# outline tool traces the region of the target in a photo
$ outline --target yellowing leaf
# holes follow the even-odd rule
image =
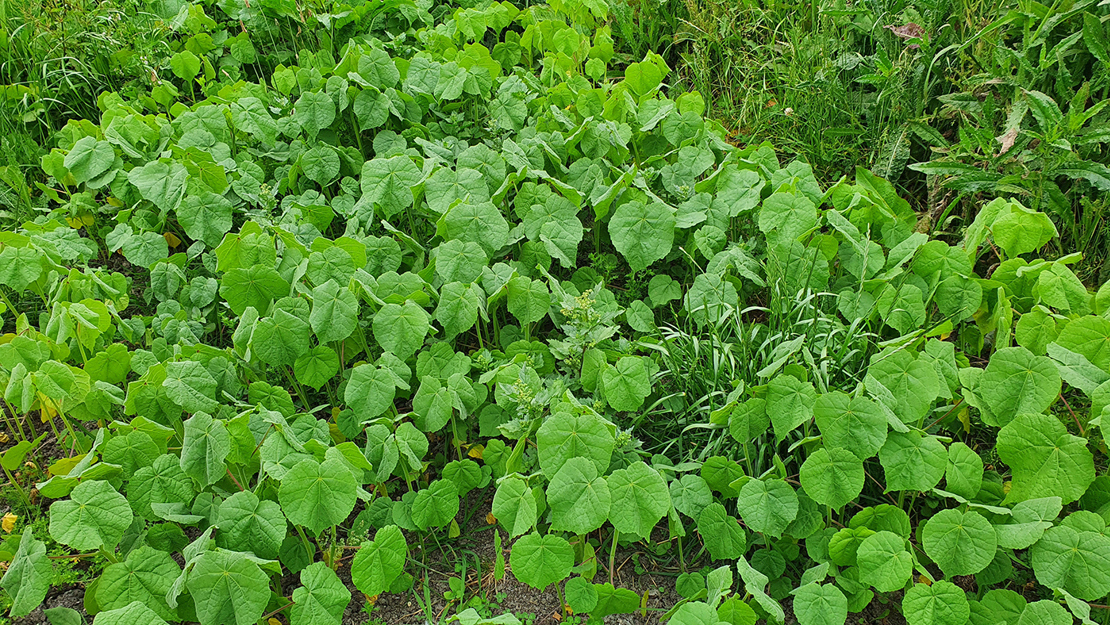
[[[171,232],[167,232],[163,234],[163,235],[166,240],[168,245],[171,249],[176,249],[181,243],[181,239]]]
[[[970,427],[971,429],[969,410],[965,408],[959,412],[957,416],[964,428],[965,432],[970,432]]]
[[[932,585],[932,581],[930,579],[923,575],[919,575],[918,580],[919,583],[924,584],[930,586]]]
[[[484,451],[484,446],[478,444],[474,444],[468,451],[468,456],[474,459],[482,459]]]
[[[487,513],[486,518],[486,520],[487,524],[492,525],[496,523],[497,521],[495,516],[491,513]]]
[[[18,516],[8,511],[0,520],[0,528],[2,528],[5,533],[11,533],[15,526]]]

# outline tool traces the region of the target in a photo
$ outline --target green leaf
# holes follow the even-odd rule
[[[231,450],[231,439],[225,424],[222,420],[216,419],[201,411],[184,423],[184,436],[181,453],[181,469],[203,486],[211,485],[224,478],[227,471],[225,461]]]
[[[356,483],[351,473],[342,462],[334,458],[328,458],[322,464],[310,459],[302,460],[288,471],[282,479],[278,495],[282,510],[291,523],[305,527],[318,535],[324,530],[340,523],[349,516],[356,502]]]
[[[251,338],[251,350],[260,362],[276,366],[291,366],[297,358],[309,351],[309,324],[301,317],[275,306],[272,316],[264,317],[255,325]]]
[[[955,442],[948,447],[948,459],[945,472],[946,482],[946,490],[970,500],[976,496],[981,488],[983,479],[984,465],[982,459],[972,449],[962,442]]]
[[[170,60],[170,67],[174,74],[179,78],[186,81],[190,81],[200,73],[201,65],[201,60],[192,52],[188,50],[181,50],[172,56]]]
[[[889,531],[879,531],[863,539],[857,549],[857,561],[860,571],[860,581],[873,586],[880,592],[892,592],[903,588],[911,576],[914,562],[913,558],[906,548],[905,539]]]
[[[405,154],[388,158],[376,158],[365,162],[362,168],[360,183],[363,194],[360,203],[365,202],[372,206],[380,206],[384,216],[388,218],[412,205],[414,200],[412,188],[418,184],[422,177],[421,173],[410,157]]]
[[[964,591],[951,582],[941,580],[930,585],[916,584],[906,592],[902,602],[902,611],[909,625],[949,625],[957,623],[966,623],[970,615],[970,607]]]
[[[985,569],[994,558],[997,547],[997,539],[995,531],[991,524],[976,511],[970,510],[964,512],[954,509],[948,509],[933,515],[925,525],[922,534],[922,541],[925,551],[948,577],[960,575],[973,575]]]
[[[12,602],[9,617],[20,618],[32,613],[43,601],[50,587],[54,572],[52,562],[47,558],[45,543],[34,538],[32,526],[28,525],[20,538],[18,548],[3,577],[0,581],[0,585],[8,594]]]
[[[94,137],[86,136],[78,140],[66,155],[63,162],[64,166],[73,176],[77,184],[82,184],[103,174],[110,169],[115,159],[115,153],[111,144],[107,141],[98,140]]]
[[[718,616],[716,610],[711,606],[705,603],[699,602],[688,602],[682,604],[676,609],[671,617],[667,622],[667,625],[718,625]]]
[[[290,620],[291,625],[340,625],[345,610],[351,599],[351,593],[343,584],[336,573],[323,562],[315,562],[300,572],[300,579],[302,586],[295,589],[292,595],[293,605],[291,609]]]
[[[750,479],[741,489],[737,504],[740,513],[746,525],[754,531],[777,537],[782,535],[786,528],[797,516],[799,506],[797,494],[785,481],[778,479]]]
[[[624,356],[618,360],[614,366],[607,366],[602,373],[602,382],[605,393],[606,400],[613,409],[619,411],[633,411],[638,409],[651,392],[650,380],[645,359],[635,356]]]
[[[574,563],[574,552],[570,544],[561,537],[550,534],[542,536],[534,532],[519,538],[513,546],[510,557],[510,566],[515,577],[521,582],[541,591],[551,584],[559,582],[569,576]]]
[[[164,237],[155,232],[142,232],[131,236],[123,243],[122,250],[125,258],[131,263],[148,269],[158,261],[168,257],[168,243]]]
[[[136,470],[128,486],[127,494],[136,513],[149,520],[157,520],[151,509],[151,504],[162,503],[191,503],[194,495],[192,482],[180,467],[180,458],[170,454],[163,454],[154,460],[153,465]]]
[[[667,513],[670,507],[670,495],[665,482],[659,472],[641,461],[637,461],[624,468],[615,470],[606,480],[611,495],[610,522],[619,532],[645,537],[649,537],[653,528]]]
[[[744,530],[736,519],[727,514],[725,507],[719,503],[713,503],[704,508],[698,518],[698,531],[701,536],[707,550],[712,558],[718,560],[734,560],[743,556],[747,549],[747,538]]]
[[[181,568],[168,553],[146,546],[141,546],[129,553],[125,561],[107,566],[97,582],[95,595],[97,603],[102,610],[109,610],[123,608],[135,601],[140,601],[163,619],[169,621],[179,620],[176,611],[167,605],[166,596],[181,572]]]
[[[621,205],[613,214],[609,223],[609,232],[614,246],[625,258],[633,271],[642,271],[654,262],[663,258],[670,252],[673,242],[676,222],[673,212],[670,208],[658,202],[647,205],[638,201],[632,201]]]
[[[168,397],[188,412],[192,413],[217,411],[219,405],[215,398],[217,383],[201,362],[193,361],[182,361],[166,363],[166,378],[163,383]]]
[[[294,363],[294,371],[297,381],[316,390],[322,387],[338,373],[340,365],[338,355],[329,347],[325,345],[318,345],[296,359]]]
[[[577,260],[577,248],[583,237],[584,228],[578,216],[578,211],[572,202],[560,196],[552,194],[543,204],[533,204],[522,220],[528,240],[540,240],[550,255],[560,260],[564,267],[575,267]]]
[[[611,494],[605,479],[598,475],[597,467],[591,459],[584,457],[574,457],[567,460],[551,480],[547,489],[547,502],[552,512],[551,530],[566,531],[581,535],[586,534],[601,527],[609,515],[611,503]]]
[[[868,374],[888,389],[897,402],[896,406],[890,406],[903,423],[916,423],[924,418],[932,407],[940,391],[940,381],[932,364],[922,359],[915,359],[913,355],[904,349],[887,355],[879,354],[872,358]]]
[[[155,612],[140,602],[136,601],[122,608],[100,612],[95,616],[94,625],[167,625],[165,620],[161,619]]]
[[[551,296],[545,283],[522,276],[518,276],[511,279],[508,283],[508,292],[507,307],[510,313],[523,325],[540,321],[546,317],[551,307]]]
[[[1081,531],[1065,526],[1057,526],[1046,531],[1043,536],[1031,549],[1032,565],[1038,582],[1047,588],[1061,588],[1081,599],[1093,601],[1105,596],[1110,590],[1110,537],[1091,531]]]
[[[340,167],[340,160],[335,150],[319,144],[302,154],[299,160],[300,166],[307,177],[321,186],[325,186],[339,175]]]
[[[537,510],[535,496],[525,480],[514,476],[509,476],[498,484],[492,504],[491,512],[508,532],[511,539],[523,534],[535,525],[537,518]]]
[[[252,491],[242,491],[233,494],[222,502],[219,508],[217,525],[221,530],[216,534],[217,546],[235,551],[248,551],[261,558],[272,559],[276,558],[280,547],[287,534],[287,522],[277,502],[266,500],[260,500]]]
[[[483,203],[490,200],[488,187],[480,172],[460,166],[457,171],[447,167],[443,167],[436,170],[425,183],[425,197],[431,210],[439,214],[445,213],[455,201],[462,201],[474,204]]]
[[[483,268],[487,265],[488,261],[485,251],[480,245],[474,242],[455,240],[450,240],[439,245],[436,249],[436,273],[447,283],[457,282],[468,283],[476,282],[481,276]]]
[[[1011,258],[1036,250],[1058,235],[1056,227],[1046,214],[1028,209],[1015,202],[1010,202],[1010,210],[1004,211],[993,223],[991,227],[994,242]]]
[[[767,576],[752,567],[746,559],[742,557],[737,560],[737,569],[744,583],[744,589],[769,616],[768,622],[782,624],[785,620],[785,615],[781,605],[765,592],[769,581]]]
[[[362,364],[353,368],[344,393],[345,401],[355,412],[359,420],[364,422],[379,416],[385,412],[393,402],[396,387],[394,377],[390,372],[369,364]]]
[[[224,551],[208,551],[198,557],[187,579],[186,586],[195,603],[196,613],[201,625],[252,625],[260,619],[270,597],[268,576],[244,554]]]
[[[792,431],[813,416],[813,408],[818,397],[811,383],[804,382],[793,376],[785,374],[780,374],[769,382],[767,389],[767,412],[770,416],[777,440],[781,441]]]
[[[233,226],[233,204],[223,196],[207,191],[195,195],[191,194],[185,197],[176,211],[178,221],[188,236],[195,240],[202,241],[211,248],[216,248]]]
[[[800,625],[843,625],[847,619],[848,609],[848,600],[841,591],[833,584],[823,584],[811,583],[798,588],[794,593],[793,611]]]
[[[128,180],[139,192],[143,199],[150,201],[164,213],[176,209],[181,202],[185,192],[188,172],[184,165],[178,162],[164,159],[147,162],[144,166],[132,169],[128,174]]]
[[[591,459],[600,474],[608,468],[615,444],[613,433],[600,418],[591,412],[576,415],[568,412],[556,412],[544,420],[536,435],[540,468],[546,476],[552,479],[569,459],[577,457],[585,457]]]
[[[6,246],[0,253],[0,284],[5,284],[18,292],[22,292],[42,275],[43,270],[42,265],[43,255],[37,250],[30,247],[20,248],[12,246]]]
[[[412,301],[406,301],[404,305],[386,304],[374,316],[372,324],[373,335],[383,349],[403,360],[410,358],[422,345],[430,327],[429,315],[419,305]]]
[[[249,267],[232,269],[226,273],[221,281],[219,292],[236,316],[242,316],[247,307],[253,307],[257,311],[264,312],[268,310],[272,300],[289,295],[290,285],[273,268],[259,265],[254,265]]]
[[[670,496],[675,509],[695,520],[699,518],[704,509],[713,501],[713,495],[710,488],[704,479],[698,475],[689,473],[676,480],[672,481],[669,487]]]
[[[313,289],[312,312],[308,318],[314,333],[322,344],[345,339],[353,332],[357,324],[359,306],[357,298],[349,289],[342,286],[333,280],[329,280]]]
[[[862,491],[865,478],[862,460],[850,451],[835,447],[824,447],[811,454],[802,465],[800,471],[800,482],[805,491],[816,503],[838,509],[857,498]]]
[[[407,544],[400,529],[393,524],[379,530],[372,541],[362,544],[355,556],[351,566],[352,581],[361,592],[368,596],[374,596],[389,589],[393,581],[402,573],[408,554]]]
[[[1026,606],[1017,622],[1018,625],[1071,625],[1074,621],[1072,615],[1064,607],[1052,600],[1042,600],[1030,603]]]
[[[477,321],[480,309],[484,304],[484,292],[478,284],[465,284],[458,281],[444,285],[440,290],[440,297],[439,304],[435,312],[435,318],[443,327],[446,339],[450,340],[473,327]]]
[[[1054,403],[1061,390],[1061,381],[1058,370],[1052,360],[1044,356],[1037,356],[1024,347],[1017,346],[999,349],[993,353],[980,381],[979,392],[1000,426],[1007,425],[1015,416],[1030,413],[1041,413]]]
[[[52,503],[49,510],[49,532],[56,541],[79,550],[114,549],[126,529],[131,525],[133,514],[126,498],[122,495],[107,480],[82,481],[71,491],[70,499]]]
[[[335,118],[335,104],[327,93],[310,91],[302,94],[295,104],[292,115],[293,120],[305,131],[310,139],[315,138],[320,131],[330,126]]]
[[[1086,357],[1093,364],[1103,371],[1110,371],[1110,320],[1096,316],[1087,316],[1077,318],[1067,322],[1054,340],[1058,345]],[[1023,319],[1039,309],[1034,309],[1030,314],[1022,315]],[[1050,340],[1045,343],[1046,346],[1054,341]]]
[[[1086,439],[1072,435],[1056,417],[1042,414],[1022,414],[998,432],[996,448],[999,458],[1009,466],[1013,475],[1012,485],[1007,497],[1006,502],[1019,502],[1040,497],[1059,496],[1065,504],[1078,500],[1095,478],[1093,456],[1088,448]]]
[[[500,211],[491,202],[463,202],[449,209],[437,223],[437,234],[446,239],[456,239],[479,244],[485,251],[487,255],[491,256],[507,244],[509,237],[509,225]]]
[[[451,480],[442,479],[433,481],[427,488],[419,490],[412,502],[412,521],[422,530],[445,527],[453,520],[459,509],[459,496],[457,488]]]
[[[804,196],[783,192],[777,192],[768,197],[764,202],[759,214],[758,224],[761,231],[765,233],[776,230],[786,239],[792,240],[796,239],[813,228],[817,225],[817,212],[816,205],[809,199]]]
[[[838,390],[821,395],[816,399],[813,409],[815,421],[821,433],[825,445],[849,450],[863,460],[874,456],[886,441],[888,428],[886,418],[879,405],[870,399],[863,396],[852,398]]]
[[[890,432],[887,441],[879,452],[879,458],[885,473],[887,491],[928,491],[938,484],[947,466],[947,454],[943,445],[936,437],[925,435],[918,431],[911,431],[906,433]]]

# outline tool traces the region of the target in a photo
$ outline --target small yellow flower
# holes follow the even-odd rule
[[[11,533],[14,529],[18,516],[10,512],[9,512],[0,519],[0,528],[2,528],[5,533]]]

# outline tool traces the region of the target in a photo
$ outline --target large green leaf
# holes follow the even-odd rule
[[[885,473],[887,491],[928,491],[937,485],[944,474],[947,463],[947,454],[943,445],[936,437],[925,435],[918,431],[912,431],[904,433],[891,432],[886,442],[879,452],[879,458]]]
[[[52,503],[49,510],[49,532],[56,541],[79,550],[114,549],[126,529],[131,525],[133,514],[126,498],[122,495],[106,480],[81,481],[72,491],[69,499]]]
[[[765,233],[776,230],[787,239],[796,239],[817,225],[817,210],[815,204],[805,196],[782,192],[773,194],[765,200],[759,214],[758,224],[761,231]]]
[[[233,223],[232,214],[233,204],[223,196],[207,191],[195,195],[191,194],[185,197],[176,211],[178,221],[192,239],[202,241],[211,248],[218,246],[226,233],[231,230]]]
[[[560,411],[546,418],[536,434],[540,468],[551,479],[569,459],[576,457],[591,458],[600,473],[608,468],[615,442],[613,433],[600,418],[591,412],[576,414]]]
[[[670,507],[670,496],[665,481],[657,471],[641,461],[615,471],[606,478],[612,501],[609,515],[611,524],[619,531],[643,537],[649,537],[653,528],[667,513]]]
[[[166,601],[166,596],[181,572],[181,568],[168,553],[146,546],[142,546],[130,552],[124,562],[112,564],[105,568],[96,585],[96,602],[102,610],[123,608],[135,601],[139,601],[151,609],[161,618],[168,621],[178,621],[176,610],[170,608]]]
[[[137,167],[131,170],[128,175],[128,180],[137,189],[144,199],[148,200],[165,213],[176,208],[181,202],[185,192],[188,172],[183,164],[167,159],[149,161],[141,167]]]
[[[268,576],[256,564],[243,554],[226,551],[208,551],[199,556],[187,578],[186,585],[195,603],[196,613],[201,625],[250,625],[256,623],[261,617],[270,597]]]
[[[95,616],[94,625],[133,625],[137,624],[148,625],[166,625],[166,621],[155,612],[139,601],[135,601],[124,607],[100,612]]]
[[[459,509],[459,495],[455,484],[449,480],[442,479],[433,481],[427,488],[421,489],[413,500],[411,516],[413,521],[421,530],[443,527],[447,525],[453,520]]]
[[[991,425],[1004,426],[1018,415],[1043,412],[1055,401],[1061,390],[1060,374],[1052,360],[1044,356],[1036,356],[1026,348],[1018,346],[999,349],[993,354],[980,380],[978,393],[987,404],[997,422]]]
[[[219,292],[234,313],[241,316],[247,307],[252,307],[261,314],[268,310],[271,302],[276,299],[288,295],[290,285],[274,268],[258,265],[248,267],[231,269],[222,279]]]
[[[374,316],[372,324],[373,336],[383,348],[402,360],[407,360],[421,347],[430,327],[429,315],[419,305],[411,301],[406,301],[403,306],[396,304],[386,304]]]
[[[741,516],[748,527],[754,531],[769,534],[776,537],[781,536],[787,526],[796,518],[799,508],[798,497],[794,490],[785,481],[777,479],[751,479],[742,487],[737,504]]]
[[[351,593],[343,584],[335,572],[322,562],[315,562],[300,572],[300,580],[302,585],[294,590],[292,595],[293,605],[291,609],[290,620],[291,625],[340,625],[345,609],[351,600]]]
[[[492,504],[491,512],[508,532],[511,538],[524,534],[535,525],[537,518],[537,509],[535,496],[525,480],[514,476],[508,476],[498,484]]]
[[[900,350],[887,355],[880,354],[872,358],[868,373],[889,390],[896,402],[896,406],[890,406],[904,423],[916,423],[922,420],[929,411],[940,392],[940,381],[932,364],[922,359],[918,359],[906,350]]]
[[[902,611],[909,625],[948,625],[958,623],[966,623],[970,615],[970,607],[963,590],[949,581],[938,581],[931,585],[917,584],[907,591],[902,602]]]
[[[217,526],[221,529],[216,535],[217,544],[221,547],[236,551],[248,551],[259,557],[271,559],[277,557],[280,546],[287,534],[287,523],[278,503],[270,500],[260,500],[252,491],[242,491],[233,494],[222,502],[219,508]]]
[[[780,374],[770,381],[767,388],[767,412],[770,416],[777,440],[783,440],[786,435],[813,416],[813,408],[817,398],[817,394],[812,385],[788,374]]]
[[[922,532],[922,541],[925,551],[947,576],[970,575],[978,573],[987,567],[994,558],[997,547],[997,539],[995,531],[990,522],[973,509],[964,512],[954,509],[948,509],[933,515],[926,523]]]
[[[379,205],[386,219],[412,205],[414,200],[412,188],[421,180],[421,173],[410,157],[405,155],[388,158],[376,158],[365,162],[362,168],[360,185],[363,193],[360,203],[365,202],[371,207]]]
[[[811,583],[798,588],[794,594],[793,611],[798,620],[799,625],[843,625],[847,619],[848,609],[848,601],[841,590],[832,584],[823,584]]]
[[[361,545],[351,565],[351,576],[356,588],[368,596],[375,596],[388,589],[394,580],[402,573],[408,553],[408,547],[400,528],[394,525],[389,525],[379,530],[375,536],[374,540]]]
[[[847,449],[863,460],[874,456],[886,441],[888,427],[886,417],[878,404],[870,399],[862,396],[853,398],[842,392],[836,391],[820,395],[815,402],[813,409],[815,421],[827,446]]]
[[[648,204],[638,201],[631,201],[619,206],[609,221],[609,233],[615,247],[625,258],[633,271],[642,271],[654,262],[663,258],[670,252],[673,242],[676,222],[673,210],[658,201]]]
[[[321,343],[343,340],[353,332],[356,326],[359,307],[357,298],[349,289],[342,286],[333,280],[329,280],[313,289],[312,295],[312,310],[309,319],[312,329]]]
[[[1065,526],[1057,526],[1046,531],[1043,537],[1031,548],[1032,564],[1038,582],[1049,588],[1060,588],[1084,600],[1093,601],[1105,596],[1110,590],[1110,537],[1091,531],[1081,531]]]
[[[650,380],[647,367],[643,358],[635,356],[624,356],[618,360],[615,365],[606,367],[602,372],[602,383],[605,390],[606,400],[613,409],[619,411],[633,411],[640,407],[651,391]]]
[[[599,528],[609,516],[611,504],[611,494],[605,478],[599,477],[597,467],[591,459],[583,457],[574,457],[567,460],[552,478],[547,489],[547,500],[552,512],[551,529],[571,532],[582,536]]]
[[[862,490],[865,478],[863,464],[859,457],[850,451],[835,447],[824,447],[811,454],[802,465],[800,471],[800,482],[805,491],[816,503],[838,509],[857,498]]]
[[[437,233],[447,239],[456,239],[466,242],[477,243],[491,256],[508,242],[510,228],[502,213],[492,203],[486,202],[473,203],[465,202],[456,205],[446,212],[437,224]]]
[[[743,556],[747,549],[747,538],[744,530],[736,519],[727,514],[725,507],[718,503],[713,503],[703,509],[698,519],[698,531],[701,536],[707,550],[714,559],[734,560]]]
[[[541,536],[537,533],[530,533],[520,538],[514,543],[510,556],[510,563],[513,574],[520,581],[538,590],[543,590],[552,583],[558,583],[569,575],[574,564],[574,552],[570,544],[559,536],[551,534]]]
[[[907,550],[905,538],[888,531],[879,531],[861,540],[857,550],[857,561],[860,571],[860,581],[871,585],[881,592],[892,592],[905,586],[912,573],[914,559]]]
[[[107,141],[103,141],[90,136],[85,136],[78,140],[65,156],[63,163],[65,167],[73,176],[77,184],[82,184],[103,174],[111,167],[115,159],[115,153],[111,144]]]
[[[12,602],[9,616],[19,618],[27,615],[40,605],[49,590],[53,576],[53,565],[47,557],[45,543],[34,538],[32,527],[28,525],[20,538],[18,547],[0,582],[0,586],[7,592]]]
[[[222,420],[216,419],[201,411],[184,423],[184,436],[181,453],[181,469],[204,487],[223,479],[227,471],[225,461],[231,450],[231,439],[226,426]]]
[[[384,413],[393,402],[396,388],[394,377],[389,371],[369,364],[362,364],[353,368],[344,393],[345,402],[355,411],[357,418],[361,421],[368,421]]]
[[[339,459],[329,458],[322,463],[309,459],[302,460],[288,471],[282,479],[279,491],[279,501],[283,512],[290,522],[304,527],[316,534],[345,520],[353,510],[356,500],[356,483],[352,474]]]
[[[1060,496],[1065,504],[1078,500],[1095,478],[1093,455],[1088,448],[1086,439],[1072,435],[1056,417],[1043,414],[1024,414],[1017,417],[999,431],[995,448],[999,458],[1009,466],[1013,475],[1012,485],[1006,501],[1017,502],[1041,497]]]

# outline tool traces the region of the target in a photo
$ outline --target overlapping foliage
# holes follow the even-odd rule
[[[70,121],[42,163],[54,206],[49,216],[0,235],[0,281],[6,294],[44,302],[39,319],[17,314],[0,348],[5,400],[23,440],[1,457],[9,473],[39,441],[30,429],[39,415],[76,455],[55,463],[37,493],[49,500],[49,539],[78,552],[98,552],[110,562],[85,594],[96,623],[250,623],[284,606],[293,625],[338,623],[351,596],[334,571],[349,565],[354,588],[368,596],[411,589],[410,547],[427,535],[450,542],[467,529],[459,520],[483,496],[511,546],[507,567],[518,581],[541,590],[555,584],[571,610],[592,619],[643,609],[641,596],[602,580],[620,543],[672,541],[703,546],[692,556],[708,568],[677,579],[683,600],[664,615],[673,624],[784,622],[787,609],[802,624],[841,623],[874,602],[894,604],[913,625],[1003,622],[1067,623],[1110,592],[1110,495],[1099,431],[1110,393],[1110,290],[1091,294],[1071,269],[1077,257],[1038,258],[1058,232],[1048,216],[1001,198],[985,205],[960,240],[930,239],[893,186],[865,170],[826,186],[803,161],[781,164],[771,146],[733,147],[697,93],[666,97],[667,65],[653,53],[614,77],[605,3],[558,3],[521,10],[504,2],[459,10],[409,39],[354,38],[336,54],[305,52],[258,83],[215,74],[203,7],[186,4],[181,15],[195,33],[170,66],[180,81],[144,98],[100,97],[100,120]],[[2,582],[17,617],[33,610],[47,593],[52,567],[43,539],[26,530]],[[588,536],[602,537],[611,549],[607,566]],[[300,583],[287,598],[278,581],[296,573]],[[1025,569],[1036,578],[1029,588],[1014,582]]]

